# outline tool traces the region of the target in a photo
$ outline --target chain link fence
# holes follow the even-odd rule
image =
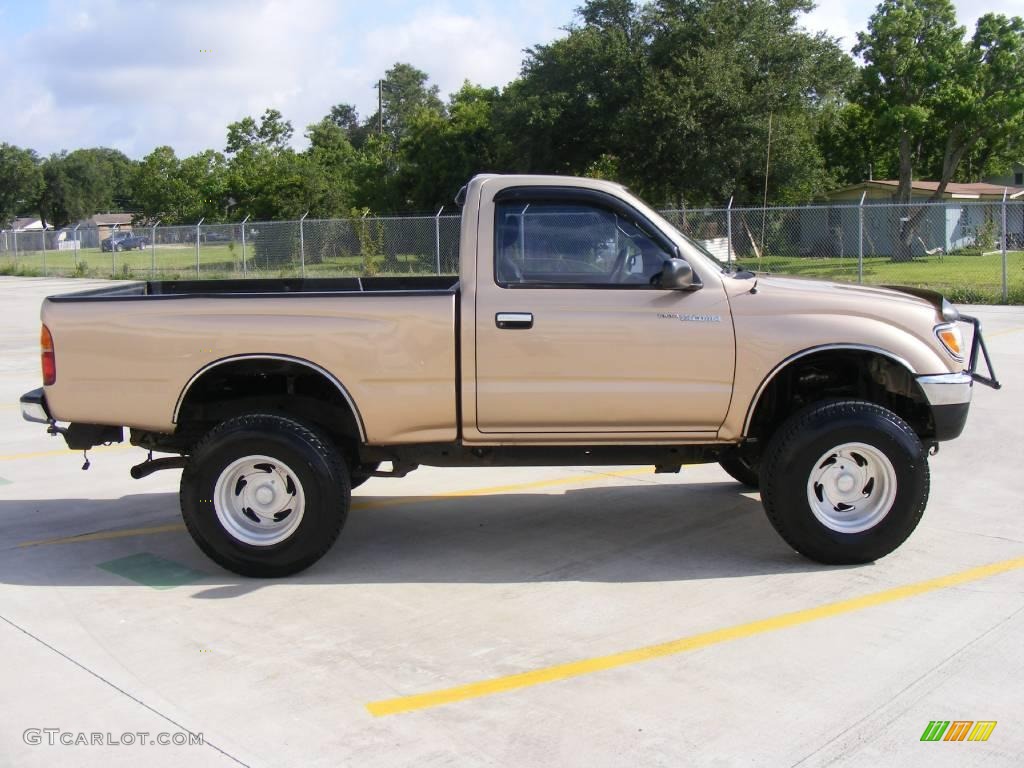
[[[880,202],[791,207],[682,209],[662,211],[665,218],[721,261],[756,271],[870,284],[898,284],[934,288],[957,302],[1024,303],[1024,200],[986,202],[956,201],[902,205]],[[54,231],[0,231],[0,273],[135,279],[248,278],[458,274],[460,218],[457,214],[416,217],[389,217],[171,226],[77,227]],[[589,248],[606,247],[597,234]]]

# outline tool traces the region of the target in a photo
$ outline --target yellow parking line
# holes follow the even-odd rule
[[[370,702],[365,706],[371,715],[378,717],[430,708],[580,676],[692,651],[730,641],[797,626],[870,608],[982,579],[1024,567],[1024,557],[994,563],[945,576],[807,609],[749,622],[619,653],[550,666],[534,670],[425,693]]]
[[[0,461],[12,461],[35,458],[81,454],[82,452],[65,448],[46,451],[31,452],[16,454],[0,455]],[[90,453],[95,452],[107,452],[126,451],[138,447],[130,445],[113,445],[111,446],[100,446],[90,449]]]
[[[160,526],[129,529],[121,529],[50,539],[25,542],[18,544],[19,548],[56,544],[73,543],[90,541],[107,540],[144,535],[177,532],[186,530],[184,524],[179,523]]]
[[[518,491],[551,486],[572,484],[611,478],[628,477],[641,474],[651,474],[651,468],[645,468],[606,473],[593,473],[518,484],[488,487],[424,496],[398,496],[370,502],[353,502],[351,510],[373,509],[454,498],[487,495],[511,491]],[[19,543],[18,548],[114,539],[137,536],[179,532],[187,530],[183,523],[142,528],[122,529]]]

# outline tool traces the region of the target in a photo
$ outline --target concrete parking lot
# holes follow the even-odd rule
[[[98,285],[95,281],[0,278],[0,681],[0,765],[151,766],[826,766],[1018,766],[1024,753],[1024,507],[1021,491],[1024,423],[1024,307],[977,307],[1004,390],[977,389],[967,431],[932,459],[932,497],[921,526],[900,551],[870,566],[822,567],[790,551],[766,521],[756,493],[746,492],[715,465],[687,468],[675,476],[634,468],[419,470],[403,480],[374,479],[355,492],[355,506],[337,546],[307,573],[281,581],[248,580],[222,570],[201,555],[179,523],[176,470],[132,481],[127,469],[145,456],[141,450],[116,446],[91,452],[91,469],[40,426],[21,422],[16,398],[38,384],[38,306],[43,296]],[[920,741],[931,721],[996,721],[987,741]],[[152,744],[189,736],[203,744]]]

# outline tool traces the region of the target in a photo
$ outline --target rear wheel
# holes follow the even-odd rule
[[[790,546],[811,559],[828,564],[860,564],[878,559],[898,548],[919,523],[928,499],[930,478],[926,450],[910,426],[897,415],[880,406],[862,401],[830,401],[811,405],[788,419],[769,442],[761,467],[761,497],[770,522]]]
[[[351,484],[351,488],[354,489],[360,486],[369,480],[381,464],[378,462],[366,464],[360,464],[353,467],[350,472]]]
[[[307,425],[281,415],[253,414],[226,420],[209,432],[195,448],[182,475],[180,497],[183,520],[199,548],[222,567],[248,577],[281,577],[301,571],[321,558],[335,541],[346,519],[350,498],[349,474],[338,450],[324,435]]]

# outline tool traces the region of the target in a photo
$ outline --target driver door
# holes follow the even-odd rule
[[[476,426],[481,433],[548,434],[601,433],[670,438],[669,433],[713,435],[724,419],[731,397],[734,357],[732,325],[725,291],[718,279],[708,279],[700,290],[689,292],[656,289],[650,282],[671,254],[672,243],[639,213],[633,213],[608,195],[581,190],[575,200],[565,187],[553,201],[540,189],[534,197],[520,188],[514,199],[496,201],[491,211],[482,211],[476,298]],[[493,225],[482,218],[493,211]]]

